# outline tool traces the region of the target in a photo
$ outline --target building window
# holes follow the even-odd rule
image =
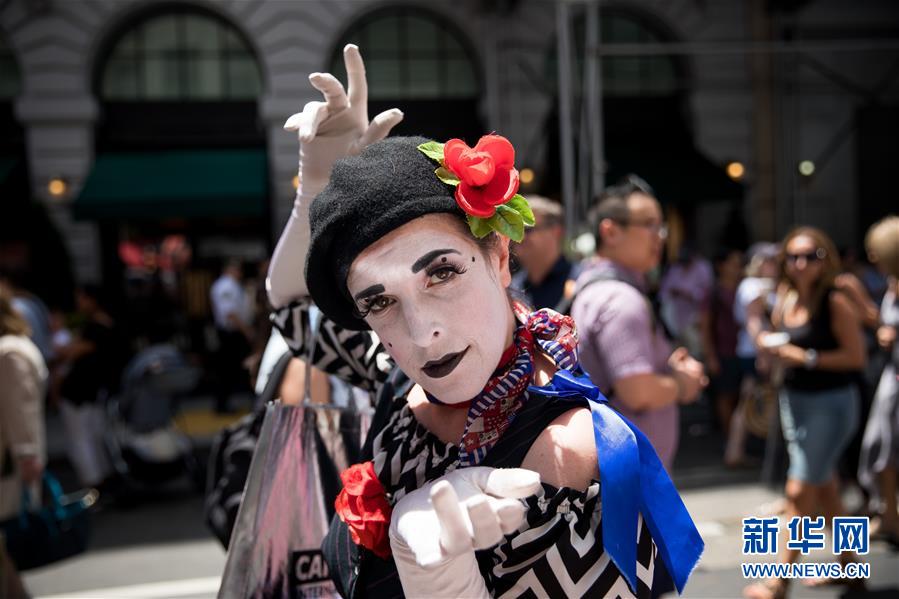
[[[603,56],[602,61],[602,73],[603,95],[607,97],[634,97],[671,96],[676,94],[683,86],[679,79],[677,66],[673,57],[662,55],[645,55],[641,56]],[[603,10],[600,14],[601,44],[625,44],[658,43],[669,41],[646,21],[634,15]],[[574,18],[573,39],[575,62],[572,75],[576,85],[580,86],[584,63],[586,30],[585,19],[577,14]],[[547,69],[553,81],[557,75],[556,47],[554,41]]]
[[[341,80],[347,81],[341,50],[348,43],[358,44],[364,54],[370,99],[385,99],[469,99],[477,96],[480,88],[475,61],[462,36],[449,22],[427,11],[411,7],[390,7],[369,14],[352,25],[338,44],[331,61],[331,72]]]
[[[21,88],[20,74],[15,57],[11,49],[7,44],[2,36],[0,36],[0,101],[9,101],[15,98],[18,94]]]
[[[191,101],[252,100],[260,94],[261,78],[257,63],[248,45],[234,28],[222,20],[205,14],[186,12],[158,15],[146,19],[129,29],[114,43],[102,70],[101,93],[104,100],[117,101]]]

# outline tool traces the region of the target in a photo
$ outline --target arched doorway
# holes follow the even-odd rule
[[[338,40],[329,63],[330,72],[346,82],[341,49],[348,43],[356,43],[363,50],[369,87],[370,116],[396,106],[404,110],[405,118],[395,130],[397,134],[420,134],[439,140],[460,137],[473,144],[484,131],[478,109],[482,78],[478,61],[464,34],[445,18],[425,9],[409,6],[389,6],[370,12],[353,22]]]
[[[123,312],[134,314],[135,338],[159,336],[160,331],[170,331],[193,349],[205,348],[203,329],[209,321],[208,290],[222,263],[231,257],[245,261],[249,275],[269,253],[269,195],[265,134],[257,114],[257,100],[263,89],[263,77],[251,45],[234,25],[217,14],[190,5],[163,5],[136,14],[121,25],[100,48],[94,70],[94,90],[101,104],[95,139],[96,161],[73,210],[77,218],[93,220],[100,225],[104,286],[120,299]]]

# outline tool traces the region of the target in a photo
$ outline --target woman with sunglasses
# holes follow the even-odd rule
[[[840,272],[840,261],[834,244],[826,234],[814,227],[799,227],[788,234],[782,243],[780,278],[772,320],[776,332],[759,333],[756,341],[761,351],[771,353],[784,368],[780,402],[781,422],[788,449],[789,463],[785,493],[787,501],[786,523],[793,517],[823,515],[829,526],[833,517],[844,515],[836,473],[837,461],[852,438],[859,423],[859,397],[854,375],[864,367],[865,353],[861,327],[857,311],[849,298],[835,287],[835,278]],[[745,588],[744,596],[765,599],[785,597],[787,580],[773,579]],[[779,543],[781,563],[792,563],[798,558],[799,550],[788,549],[785,538]]]
[[[534,311],[509,299],[509,238],[522,239],[524,225],[535,222],[525,200],[518,195],[512,144],[498,135],[485,135],[473,149],[458,139],[441,144],[418,137],[382,139],[403,115],[394,109],[368,120],[364,66],[355,45],[344,49],[349,90],[329,74],[313,73],[309,80],[326,100],[311,103],[284,126],[300,133],[300,187],[293,211],[275,251],[269,273],[269,296],[276,309],[273,320],[296,353],[303,355],[311,298],[323,313],[313,361],[317,367],[376,393],[377,407],[363,451],[363,461],[341,474],[344,485],[323,551],[338,591],[349,597],[654,596],[674,585],[681,591],[702,550],[702,542],[673,485],[645,437],[608,407],[577,364],[576,331],[570,318],[546,310]]]

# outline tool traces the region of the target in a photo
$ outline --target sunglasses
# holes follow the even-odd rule
[[[802,258],[808,263],[816,262],[822,260],[826,257],[826,251],[821,248],[819,248],[813,252],[801,253],[787,253],[785,256],[787,262],[794,264]]]
[[[639,221],[623,221],[615,220],[616,223],[623,227],[636,227],[645,229],[652,235],[661,237],[662,239],[666,239],[668,235],[668,227],[662,223],[657,221],[647,221],[643,222]]]

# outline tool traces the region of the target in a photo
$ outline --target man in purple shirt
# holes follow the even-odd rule
[[[670,470],[677,449],[679,420],[678,404],[694,402],[707,381],[701,364],[689,356],[684,348],[672,350],[646,294],[645,274],[658,265],[666,232],[660,207],[650,187],[632,174],[622,183],[606,190],[592,211],[597,238],[598,258],[586,264],[577,282],[576,293],[571,312],[580,332],[579,356],[582,365],[616,408],[649,438],[666,468]]]

